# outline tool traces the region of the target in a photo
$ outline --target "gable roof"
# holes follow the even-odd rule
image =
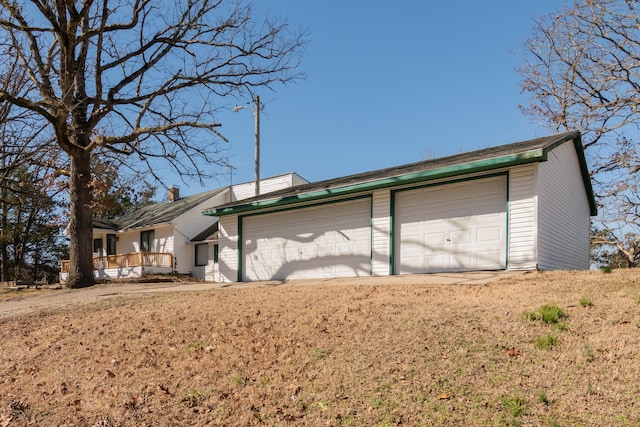
[[[205,210],[202,214],[216,216],[233,214],[266,208],[345,195],[442,178],[450,177],[528,163],[546,161],[548,152],[565,142],[572,140],[579,159],[582,178],[589,202],[591,215],[596,215],[597,211],[591,183],[582,146],[581,135],[578,131],[574,131],[551,136],[503,145],[445,157],[351,175],[297,186]]]
[[[127,230],[146,227],[161,224],[168,223],[212,197],[228,189],[229,187],[220,188],[201,193],[180,198],[174,201],[169,201],[153,204],[137,209],[114,220],[98,218],[93,218],[93,227],[96,228],[126,231]]]

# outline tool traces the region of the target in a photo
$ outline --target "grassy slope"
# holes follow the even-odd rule
[[[336,286],[281,287],[118,298],[105,302],[4,320],[0,324],[0,426],[39,425],[417,425],[640,426],[640,271],[615,271],[609,275],[598,272],[551,272],[527,274],[517,281],[502,281],[483,286],[449,285]],[[560,327],[526,319],[523,313],[538,310],[543,304],[556,304],[567,314]],[[556,344],[542,349],[538,343],[548,337],[557,338]],[[584,307],[579,300],[591,300],[594,305]]]

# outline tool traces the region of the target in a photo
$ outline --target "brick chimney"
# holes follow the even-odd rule
[[[171,185],[168,189],[168,200],[171,202],[178,200],[180,198],[179,191],[179,187],[175,185]]]

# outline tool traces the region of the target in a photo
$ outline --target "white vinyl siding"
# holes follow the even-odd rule
[[[569,141],[552,150],[548,154],[548,161],[540,163],[538,181],[539,200],[538,205],[539,215],[538,220],[539,224],[538,239],[539,269],[588,269],[590,261],[590,211],[587,197],[581,177],[579,162],[573,143]]]
[[[117,254],[123,254],[137,252],[140,250],[139,241],[140,234],[139,231],[130,231],[126,232],[121,232],[117,233],[118,240],[117,245]]]
[[[221,192],[177,217],[172,222],[173,228],[172,230],[174,243],[172,251],[166,251],[174,254],[177,273],[195,275],[194,271],[195,263],[195,255],[191,239],[207,228],[214,224],[218,218],[210,216],[203,215],[202,211],[213,206],[224,204],[229,201],[230,195],[228,189]]]
[[[213,197],[198,205],[184,213],[176,217],[171,223],[175,228],[176,234],[184,236],[185,240],[188,241],[212,225],[217,221],[217,217],[204,215],[203,216],[202,211],[213,206],[221,205],[229,201],[229,191],[225,190]]]
[[[371,274],[371,198],[365,198],[354,200],[320,205],[279,212],[250,216],[242,219],[243,261],[243,280],[273,280],[342,277],[367,276]]]
[[[215,244],[210,243],[206,244],[207,248],[208,256],[207,254],[208,259],[206,265],[194,266],[193,269],[192,274],[194,278],[200,279],[209,282],[218,282],[220,279],[218,273],[218,264],[214,258],[215,254],[214,249]],[[201,246],[199,245],[195,245],[194,247]]]
[[[293,186],[308,183],[306,180],[294,173],[289,173],[282,175],[261,180],[260,181],[260,193],[265,194]],[[253,197],[255,196],[255,182],[246,182],[248,183],[237,184],[233,186],[233,200],[240,200]]]
[[[535,269],[537,265],[537,251],[536,247],[537,229],[537,208],[536,183],[538,163],[512,168],[509,172],[509,248],[508,269],[513,270],[526,270]]]
[[[382,190],[373,193],[372,210],[372,276],[387,276],[390,272],[390,199],[390,190]]]
[[[219,223],[219,242],[220,246],[219,261],[220,282],[238,282],[238,215],[220,216]]]
[[[452,271],[499,269],[506,269],[506,176],[498,176],[410,190],[401,191],[396,194],[394,218],[395,262],[395,272],[399,274]]]

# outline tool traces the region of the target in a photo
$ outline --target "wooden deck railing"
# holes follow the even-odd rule
[[[173,263],[173,255],[169,253],[141,252],[134,252],[134,253],[111,255],[104,257],[93,257],[93,264],[95,270],[102,270],[116,268],[144,266],[142,267],[172,267]],[[68,273],[70,261],[64,259],[61,263],[61,273]]]

